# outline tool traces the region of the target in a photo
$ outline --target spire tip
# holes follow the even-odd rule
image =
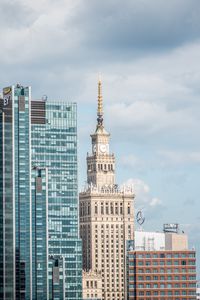
[[[97,126],[103,126],[103,104],[102,89],[102,83],[100,74],[99,72],[98,83],[98,102],[97,117]]]

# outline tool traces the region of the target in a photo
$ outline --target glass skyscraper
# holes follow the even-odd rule
[[[31,160],[31,154],[30,150],[31,144],[30,127],[30,88],[25,88],[18,86],[16,87],[8,87],[3,90],[3,98],[0,105],[0,146],[1,144],[0,158],[0,236],[0,299],[32,299],[32,253],[31,236],[32,228],[31,195],[30,180]]]
[[[66,103],[48,102],[44,100],[31,101],[31,90],[18,85],[4,89],[0,107],[0,171],[2,175],[0,179],[0,299],[15,299],[60,300],[64,299],[73,300],[82,299],[82,269],[81,246],[78,229],[77,142],[76,109],[76,103]]]

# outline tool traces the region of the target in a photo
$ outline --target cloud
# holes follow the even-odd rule
[[[185,205],[190,206],[194,206],[196,203],[197,202],[193,199],[187,198],[184,202]]]
[[[199,164],[200,162],[200,152],[194,152],[178,151],[162,150],[164,151],[159,151],[159,155],[160,155],[164,165],[165,165],[170,163],[174,165],[187,164]]]
[[[98,1],[90,1],[86,0],[83,5],[79,7],[78,12],[74,19],[74,24],[82,27],[86,36],[86,40],[89,46],[104,48],[106,52],[111,50],[114,53],[121,51],[123,58],[126,50],[131,56],[134,50],[140,50],[142,52],[146,50],[158,49],[162,50],[171,47],[199,38],[200,20],[199,22],[200,8],[200,3],[196,0],[189,1],[185,0],[176,0],[172,2],[161,0],[160,1],[154,0],[150,1],[146,0],[128,0],[124,1],[122,6],[120,0]]]
[[[121,165],[128,168],[135,168],[135,167],[139,168],[139,169],[144,167],[144,162],[139,158],[133,154],[127,154],[123,156],[122,156],[120,160]]]
[[[159,103],[153,103],[146,101],[135,101],[131,104],[127,104],[123,102],[110,105],[106,110],[107,114],[109,117],[109,124],[115,132],[120,133],[122,137],[135,137],[142,136],[143,138],[148,136],[152,137],[153,136],[157,137],[159,133],[159,135],[165,134],[167,131],[173,138],[174,134],[176,138],[179,134],[181,136],[186,135],[186,133],[193,132],[200,120],[196,120],[185,108],[180,108],[174,111],[167,108],[165,104]]]
[[[129,178],[124,184],[129,186],[133,186],[134,194],[135,192],[135,204],[137,208],[144,207],[146,211],[148,208],[152,208],[160,206],[162,206],[162,201],[156,197],[152,197],[151,194],[149,185],[140,179]]]

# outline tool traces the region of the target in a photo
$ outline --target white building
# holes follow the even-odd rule
[[[165,250],[165,234],[161,232],[153,232],[139,231],[135,231],[135,250],[138,251],[160,251]]]
[[[148,232],[144,231],[140,230],[142,231],[135,231],[135,250],[138,251],[163,251],[161,250],[179,251],[188,250],[188,237],[187,235],[183,233],[173,232]]]

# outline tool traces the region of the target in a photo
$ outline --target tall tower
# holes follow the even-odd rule
[[[32,229],[31,218],[32,214],[31,191],[31,155],[30,151],[31,143],[31,131],[30,116],[31,108],[30,103],[31,95],[31,91],[30,87],[23,87],[19,85],[7,87],[3,89],[3,99],[0,99],[0,143],[1,147],[0,154],[0,246],[0,299],[6,300],[9,299],[32,300],[32,294]]]
[[[97,272],[101,272],[102,280],[102,294],[104,300],[122,300],[126,299],[126,245],[128,240],[133,240],[134,236],[134,214],[133,203],[134,195],[131,188],[124,186],[120,189],[115,180],[115,159],[114,154],[110,153],[109,148],[109,142],[110,134],[104,129],[103,110],[102,83],[99,79],[98,86],[98,98],[97,123],[95,132],[91,135],[92,143],[92,154],[87,156],[87,185],[82,193],[80,193],[80,233],[83,243],[83,268],[87,271],[91,270]]]

